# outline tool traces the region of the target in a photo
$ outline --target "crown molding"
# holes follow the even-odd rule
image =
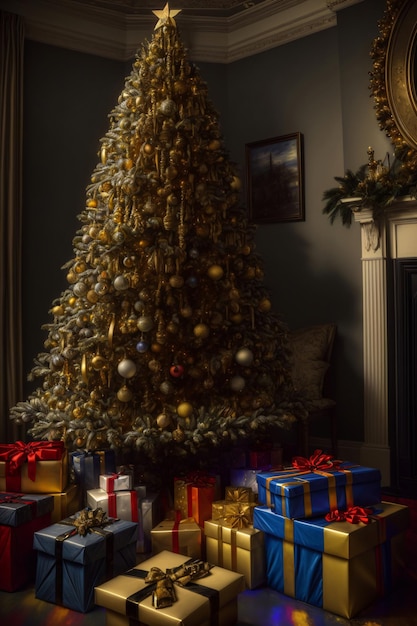
[[[203,62],[229,63],[270,49],[334,26],[337,22],[337,11],[364,0],[265,0],[229,17],[189,14],[184,10],[175,19],[185,45],[190,51],[193,60]],[[25,31],[27,39],[76,51],[121,61],[127,61],[133,58],[142,41],[151,39],[155,23],[155,17],[151,12],[131,13],[118,11],[75,0],[22,0],[0,0],[0,10],[23,15],[25,22]]]

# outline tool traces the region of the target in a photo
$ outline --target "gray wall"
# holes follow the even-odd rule
[[[359,4],[338,12],[338,26],[229,65],[198,63],[201,73],[209,88],[209,95],[221,116],[221,125],[231,157],[239,166],[245,179],[245,143],[300,131],[304,136],[305,222],[261,225],[257,229],[257,249],[265,261],[266,281],[272,293],[274,308],[292,328],[329,321],[336,322],[338,326],[334,373],[339,407],[339,438],[361,442],[363,438],[362,305],[360,234],[356,223],[349,230],[338,223],[331,225],[323,213],[322,191],[336,185],[333,177],[343,175],[347,168],[355,170],[367,160],[367,148],[371,144],[378,158],[383,158],[390,145],[378,127],[369,90],[370,47],[384,8],[384,0],[366,0]],[[24,259],[24,366],[28,373],[45,337],[40,326],[50,321],[49,310],[53,301],[66,286],[65,272],[59,268],[72,257],[72,240],[79,225],[76,217],[84,205],[85,189],[98,158],[99,140],[107,131],[107,116],[115,103],[132,66],[29,41],[26,45],[25,82]]]

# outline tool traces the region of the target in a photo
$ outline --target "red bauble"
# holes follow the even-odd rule
[[[179,364],[171,366],[170,371],[170,375],[175,378],[180,378],[184,373],[184,367],[181,365],[177,365]]]

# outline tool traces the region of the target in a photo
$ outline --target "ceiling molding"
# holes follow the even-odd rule
[[[189,11],[185,9],[175,18],[183,40],[193,60],[203,62],[228,63],[259,53],[334,26],[337,22],[337,11],[364,0],[264,0],[257,3],[243,3],[244,8],[228,17],[212,16],[209,10]],[[94,1],[62,0],[0,0],[0,10],[22,15],[25,19],[26,37],[31,40],[72,50],[121,61],[131,60],[143,41],[151,39],[156,19],[150,10],[130,12],[110,9],[109,4],[97,6]]]

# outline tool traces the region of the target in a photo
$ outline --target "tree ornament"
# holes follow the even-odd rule
[[[131,390],[125,385],[119,389],[117,393],[117,397],[120,402],[126,403],[130,402],[133,396],[133,394]]]
[[[141,316],[138,320],[137,325],[139,329],[143,332],[147,332],[151,330],[153,328],[154,324],[152,318],[149,316]]]
[[[136,344],[136,348],[137,352],[142,353],[144,353],[148,351],[149,349],[149,343],[145,341],[141,340]]]
[[[113,282],[114,288],[118,291],[123,291],[129,288],[130,284],[128,278],[124,275],[120,275],[116,276]]]
[[[166,413],[162,413],[157,416],[156,421],[159,428],[164,429],[168,428],[171,424],[171,418]]]
[[[262,298],[264,299],[261,299],[258,305],[258,308],[260,312],[266,313],[270,311],[272,307],[271,301],[267,298]]]
[[[247,348],[242,348],[237,351],[237,352],[235,356],[235,359],[237,363],[246,367],[250,367],[250,365],[252,365],[254,358],[253,352]]]
[[[223,277],[224,273],[224,272],[223,268],[219,265],[215,264],[209,267],[207,271],[208,276],[213,280],[219,280]]]
[[[173,393],[174,389],[173,384],[169,381],[163,381],[160,385],[159,390],[165,395],[169,395]]]
[[[205,324],[204,323],[200,323],[195,326],[193,330],[195,337],[199,338],[200,339],[205,339],[209,336],[210,332],[210,331],[209,327]]]
[[[180,417],[185,418],[186,418],[191,416],[193,412],[193,407],[191,403],[187,402],[181,402],[177,407],[177,413]]]
[[[117,367],[118,372],[122,377],[127,378],[132,378],[136,373],[137,369],[136,365],[132,360],[128,359],[122,359],[124,360],[120,361]]]
[[[183,376],[184,372],[184,367],[181,365],[177,364],[170,366],[170,375],[174,378],[179,378]]]
[[[193,289],[197,287],[199,283],[197,276],[193,275],[191,276],[189,276],[186,280],[186,284]]]
[[[242,391],[245,388],[246,382],[244,378],[240,376],[235,376],[231,378],[230,383],[230,387],[233,391],[238,392]]]
[[[106,366],[106,361],[104,357],[100,355],[96,355],[91,359],[91,364],[92,368],[96,371],[100,371],[102,369]]]

